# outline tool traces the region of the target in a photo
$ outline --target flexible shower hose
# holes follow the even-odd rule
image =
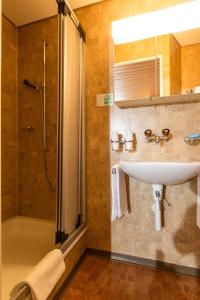
[[[48,171],[47,160],[47,156],[46,139],[46,127],[44,123],[45,121],[44,113],[45,114],[44,110],[43,95],[41,88],[38,88],[39,94],[40,92],[41,106],[42,108],[41,119],[43,131],[42,136],[42,141],[43,151],[42,149],[43,155],[43,161],[44,173],[48,186],[49,190],[53,192],[54,191],[55,191],[53,187],[52,183],[49,177]],[[45,127],[45,131],[44,129]]]

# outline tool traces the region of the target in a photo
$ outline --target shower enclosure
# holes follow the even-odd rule
[[[56,246],[60,246],[63,252],[85,228],[84,153],[84,48],[85,38],[84,33],[73,12],[66,1],[58,0],[39,1],[37,8],[34,1],[12,0],[3,0],[2,31],[2,205],[3,299],[7,300],[10,291],[16,282],[22,279],[45,254]]]

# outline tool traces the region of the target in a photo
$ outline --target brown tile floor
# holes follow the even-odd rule
[[[79,266],[74,274],[67,284],[59,300],[119,300],[184,300],[200,300],[200,278],[191,277],[161,270],[151,269],[149,268],[121,262],[113,261],[108,258],[98,256],[86,255],[81,262]]]

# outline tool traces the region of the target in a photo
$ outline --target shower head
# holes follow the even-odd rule
[[[25,79],[23,80],[23,84],[25,84],[25,85],[35,89],[38,90],[39,90],[39,87],[29,82],[29,80]]]

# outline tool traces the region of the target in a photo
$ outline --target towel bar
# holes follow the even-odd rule
[[[26,299],[30,294],[31,296],[31,294],[30,290],[28,286],[24,286],[15,297],[10,298],[10,300],[22,300]]]

